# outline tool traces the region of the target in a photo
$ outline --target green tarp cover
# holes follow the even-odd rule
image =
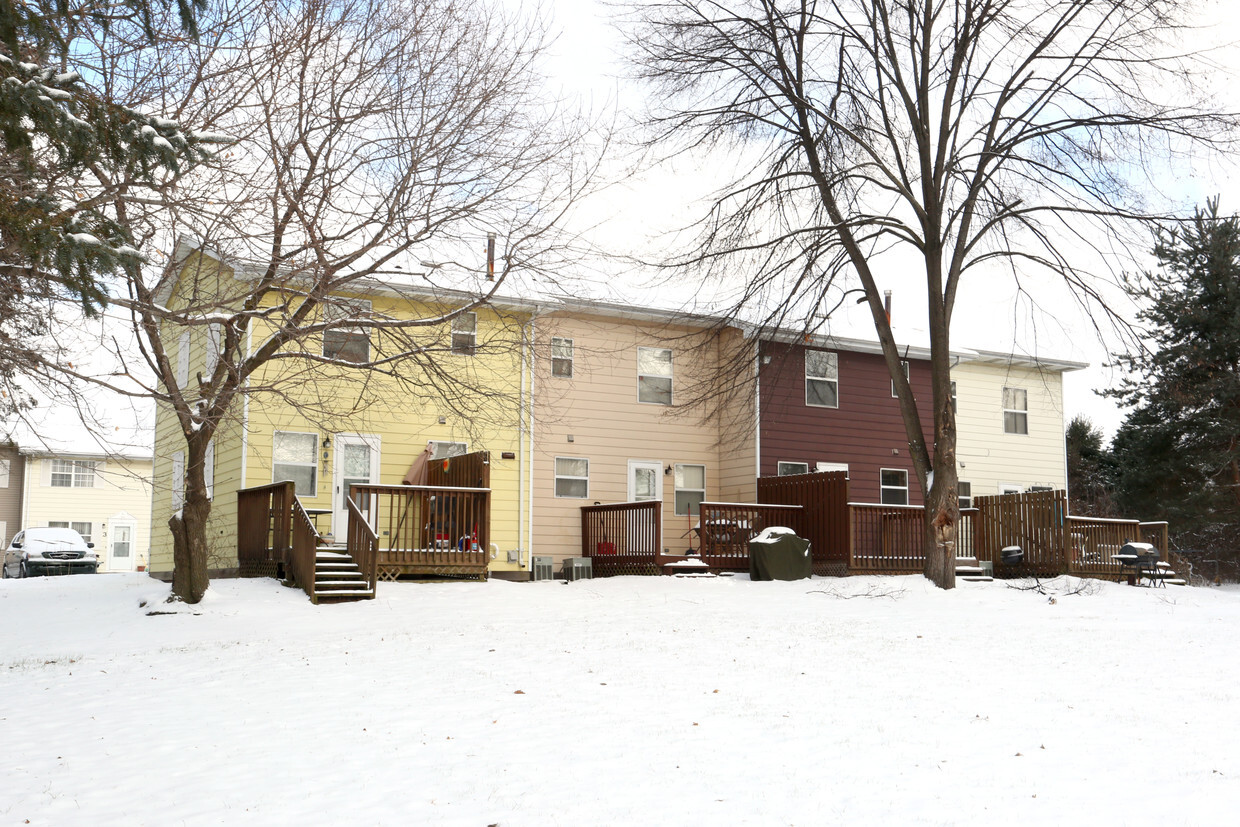
[[[757,538],[749,542],[749,568],[751,580],[796,580],[810,577],[812,572],[812,560],[809,552],[810,542],[793,534],[777,534],[767,541]]]

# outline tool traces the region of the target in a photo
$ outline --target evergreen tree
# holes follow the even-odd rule
[[[126,223],[124,202],[170,186],[194,164],[206,156],[218,137],[185,132],[177,122],[112,99],[89,83],[90,70],[83,66],[90,31],[133,29],[150,44],[156,37],[154,12],[176,8],[182,32],[195,35],[195,12],[205,7],[205,0],[0,0],[0,377],[9,381],[22,370],[53,298],[75,296],[89,314],[107,300],[99,278],[142,262]],[[12,405],[12,396],[6,395],[0,405]]]
[[[1153,338],[1150,349],[1121,356],[1120,362],[1139,378],[1127,382],[1112,394],[1134,407],[1113,440],[1118,502],[1127,513],[1170,520],[1172,532],[1192,537],[1191,544],[1228,542],[1240,524],[1240,217],[1220,215],[1217,197],[1183,226],[1159,234],[1154,252],[1161,266],[1129,290],[1147,306],[1140,316]]]
[[[1116,516],[1111,491],[1112,464],[1109,453],[1104,446],[1104,434],[1088,418],[1078,415],[1069,424],[1066,431],[1066,447],[1070,513],[1083,516],[1109,517]]]

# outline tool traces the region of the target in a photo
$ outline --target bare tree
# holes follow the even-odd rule
[[[1203,62],[1179,44],[1184,4],[1165,0],[664,0],[634,7],[628,32],[638,74],[653,86],[650,145],[672,154],[737,149],[741,172],[715,194],[692,248],[670,263],[720,277],[739,271],[748,279],[730,311],[737,316],[760,315],[771,328],[827,315],[852,289],[868,306],[898,397],[912,458],[926,504],[926,575],[944,589],[954,586],[954,538],[958,512],[955,421],[950,402],[950,339],[953,314],[960,290],[986,290],[986,277],[1050,275],[1067,283],[1100,320],[1109,312],[1098,299],[1099,279],[1111,278],[1107,267],[1097,267],[1119,235],[1168,215],[1146,205],[1147,173],[1165,170],[1171,159],[1195,148],[1216,148],[1231,140],[1236,119],[1214,110],[1193,79]],[[883,261],[902,250],[924,267],[933,389],[933,423],[922,423],[904,373],[880,289]]]
[[[112,374],[68,368],[53,356],[43,361],[43,379],[67,387],[87,381],[158,401],[162,416],[173,416],[185,448],[183,507],[168,521],[174,537],[174,594],[191,603],[200,600],[208,585],[206,528],[210,507],[203,466],[212,438],[247,397],[268,396],[294,405],[310,419],[347,415],[339,398],[320,399],[312,392],[316,382],[342,378],[354,382],[359,408],[374,400],[374,382],[396,383],[412,398],[433,397],[476,415],[479,386],[468,374],[443,368],[440,356],[453,348],[451,321],[493,300],[512,272],[555,274],[568,240],[558,227],[592,176],[584,147],[601,148],[578,118],[547,97],[538,66],[547,38],[541,20],[480,0],[236,0],[200,15],[198,44],[166,43],[162,49],[111,50],[102,66],[116,82],[143,85],[185,124],[231,137],[229,153],[180,182],[176,195],[127,220],[143,228],[149,266],[132,268],[110,304],[137,338],[137,358],[126,341],[111,343]],[[206,369],[186,378],[177,364],[179,336],[207,349]],[[193,235],[159,265],[154,248],[169,244],[171,228]],[[367,299],[379,293],[425,313],[387,312]],[[484,267],[487,234],[497,236],[493,272]],[[364,348],[349,336],[365,330]]]

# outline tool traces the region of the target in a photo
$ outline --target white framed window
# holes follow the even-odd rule
[[[213,499],[215,452],[214,440],[211,440],[207,445],[204,458],[204,480],[207,499]]]
[[[50,485],[56,487],[95,488],[96,472],[98,463],[94,461],[52,459],[51,464]]]
[[[587,498],[589,494],[589,460],[584,458],[566,457],[555,457],[555,497],[560,498]]]
[[[221,350],[221,342],[222,326],[217,323],[208,323],[206,331],[206,344],[204,364],[204,379],[209,379],[213,374],[218,364]]]
[[[1003,495],[1010,494],[1019,494],[1023,492],[1023,486],[1016,484],[1007,484],[1001,483],[999,486],[999,493]]]
[[[61,528],[72,529],[82,536],[83,540],[87,543],[92,543],[92,532],[93,526],[91,522],[59,521],[48,521],[47,527],[52,528]]]
[[[1027,489],[1029,493],[1046,492],[1052,491],[1054,490],[1053,486],[1045,485],[1033,485]]]
[[[675,502],[675,514],[681,516],[691,516],[700,515],[700,506],[705,498],[705,466],[693,464],[676,464],[674,468]]]
[[[900,365],[906,381],[908,381],[910,377],[909,366],[909,361],[901,360]],[[895,381],[891,379],[891,394],[892,398],[898,398],[897,387]]]
[[[10,484],[10,460],[4,459],[0,461],[0,488],[8,488]]]
[[[185,456],[183,451],[177,451],[172,456],[171,502],[173,511],[179,511],[184,505],[185,501],[184,494],[185,472]]]
[[[551,355],[552,377],[571,378],[573,374],[573,338],[552,337],[551,342]]]
[[[295,494],[300,497],[317,497],[317,465],[318,433],[310,433],[275,431],[273,435],[273,483],[292,479],[295,483]]]
[[[178,341],[176,372],[175,377],[178,387],[185,388],[189,379],[189,375],[191,340],[191,333],[188,329],[180,334]]]
[[[1028,435],[1028,413],[1027,390],[1019,388],[1004,387],[1002,393],[1004,433]]]
[[[432,451],[431,460],[440,460],[456,456],[465,455],[468,451],[468,447],[466,443],[433,440],[428,442]]]
[[[839,397],[838,390],[838,354],[826,351],[807,349],[805,353],[805,401],[807,406],[834,408],[838,408]]]
[[[808,463],[802,462],[787,462],[781,461],[777,463],[777,476],[796,475],[809,473],[809,468]]]
[[[323,349],[322,353],[324,357],[352,363],[362,363],[370,361],[370,339],[369,328],[363,325],[352,325],[325,330],[323,334]],[[343,319],[369,316],[373,310],[371,300],[355,299],[342,300],[334,299],[335,303],[324,306],[325,321],[332,323]]]
[[[638,401],[646,403],[668,405],[672,405],[673,367],[672,349],[644,347],[638,347]]]
[[[900,505],[908,505],[908,472],[903,469],[880,469],[880,500],[881,504]]]
[[[958,506],[961,510],[972,508],[971,482],[958,480]]]
[[[474,355],[477,347],[477,314],[473,312],[465,312],[454,318],[452,322],[452,339],[451,352],[466,355]]]

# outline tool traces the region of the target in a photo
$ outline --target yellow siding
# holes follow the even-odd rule
[[[133,553],[137,565],[147,565],[151,540],[151,461],[138,459],[100,459],[65,455],[58,459],[86,459],[98,462],[94,487],[62,487],[50,485],[51,457],[33,457],[27,469],[26,486],[25,527],[45,527],[49,521],[87,522],[92,525],[91,540],[99,557],[101,570],[109,570],[109,551],[108,522],[123,515],[131,517],[135,526]]]
[[[951,376],[957,387],[957,415],[959,479],[970,482],[973,496],[998,494],[1002,485],[1015,485],[1025,489],[1034,486],[1048,486],[1059,489],[1066,487],[1066,465],[1064,449],[1064,421],[1061,372],[963,362],[952,369]],[[1028,398],[1028,435],[1004,433],[1002,393],[1004,387],[1024,388]]]
[[[581,505],[627,501],[629,460],[657,461],[664,470],[680,462],[706,466],[706,500],[719,500],[722,468],[718,422],[713,416],[679,406],[701,390],[699,383],[714,382],[719,346],[703,341],[701,331],[620,319],[563,314],[538,319],[539,365],[535,390],[535,472],[533,553],[560,559],[581,554]],[[673,350],[673,407],[637,401],[637,347],[665,347]],[[663,546],[676,552],[689,548],[689,532],[696,518],[675,515],[674,473],[660,474],[663,484]],[[555,457],[589,459],[589,488],[587,498],[555,497]],[[572,378],[552,377],[548,366],[551,337],[573,338],[574,358]],[[739,449],[728,445],[724,451],[730,454]]]

